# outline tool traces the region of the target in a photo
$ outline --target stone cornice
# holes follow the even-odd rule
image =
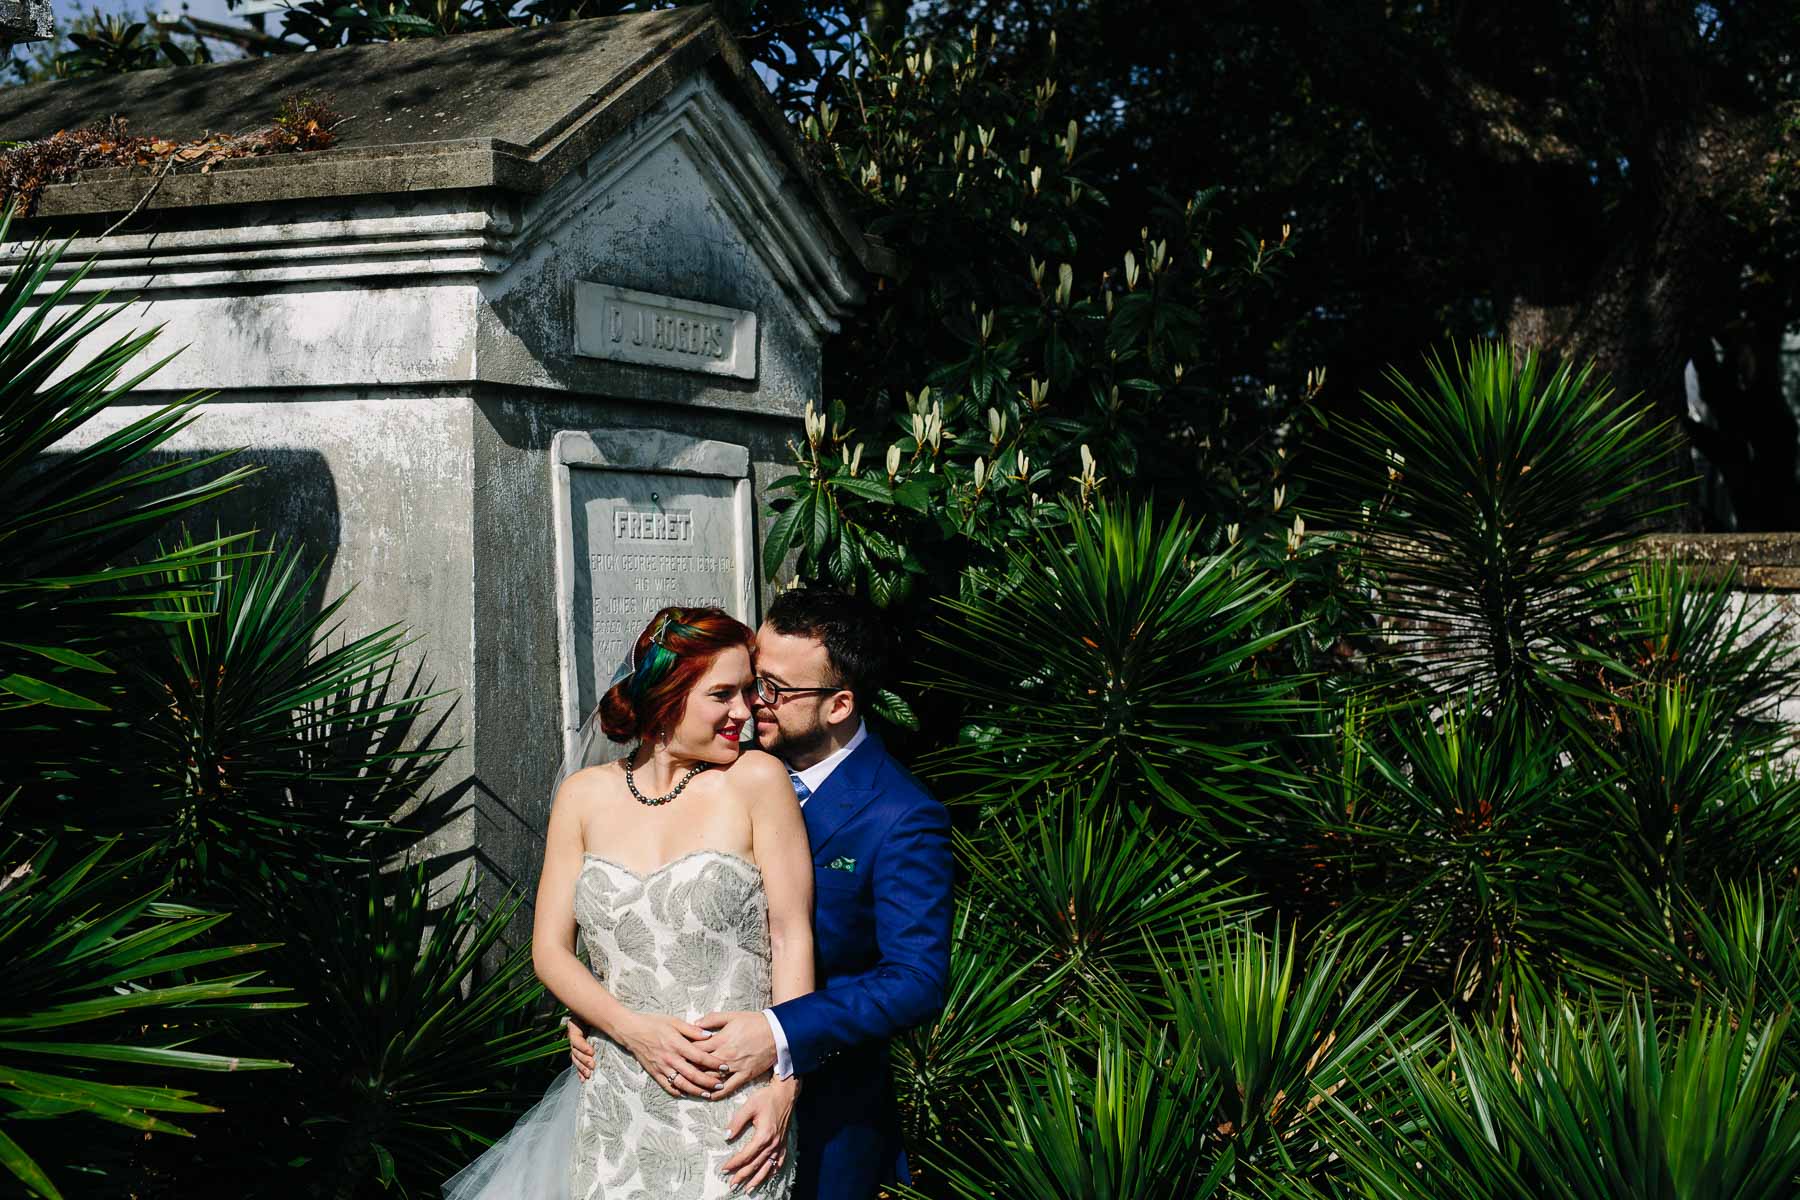
[[[107,169],[43,189],[35,219],[15,226],[15,237],[51,228],[99,231],[143,202],[136,223],[162,232],[76,241],[75,256],[155,253],[153,244],[182,243],[177,255],[200,251],[213,226],[248,224],[242,209],[295,202],[407,196],[441,212],[505,209],[505,196],[530,203],[582,172],[604,148],[702,77],[716,81],[718,98],[682,132],[696,144],[710,141],[714,180],[725,194],[735,192],[766,208],[776,203],[785,223],[806,231],[796,238],[770,230],[770,245],[785,241],[796,277],[826,282],[843,273],[834,258],[849,258],[867,270],[892,274],[892,253],[864,239],[800,154],[791,132],[723,26],[704,9],[698,9],[578,101],[526,145],[491,137],[355,145],[303,154],[244,158],[216,164],[206,173],[175,168],[159,181],[140,171]],[[778,179],[752,161],[756,155],[708,136],[727,122],[754,139],[784,171]],[[401,273],[417,273],[424,261],[450,266],[432,247],[397,248]],[[826,324],[852,286],[829,284],[819,319]],[[449,257],[479,274],[494,268],[490,261],[471,266],[466,245]],[[347,232],[338,242],[367,242],[370,255],[389,252],[378,241]],[[476,236],[490,241],[499,234],[488,221]],[[486,244],[477,258],[497,249]],[[218,209],[240,210],[227,218]],[[267,277],[247,273],[245,282]]]
[[[563,172],[558,185],[521,203],[485,186],[351,201],[327,206],[287,206],[268,213],[240,212],[229,225],[190,220],[153,232],[75,238],[49,283],[58,283],[88,264],[76,294],[111,291],[149,296],[170,291],[257,288],[374,280],[471,280],[499,275],[582,206],[604,201],[605,193],[648,156],[675,142],[706,180],[715,200],[752,245],[798,311],[820,337],[835,332],[841,319],[861,299],[861,288],[821,211],[803,201],[784,160],[761,154],[745,117],[704,74],[687,78],[611,143],[592,148],[595,170]],[[25,243],[0,245],[0,265],[25,253]]]

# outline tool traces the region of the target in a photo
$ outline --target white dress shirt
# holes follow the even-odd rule
[[[845,745],[813,766],[791,773],[797,776],[806,789],[808,797],[816,793],[838,766],[868,738],[866,726],[859,720],[856,731]],[[789,1046],[785,1033],[772,1008],[764,1010],[776,1048],[775,1078],[786,1079],[794,1074]],[[800,802],[803,808],[806,802],[804,797]]]

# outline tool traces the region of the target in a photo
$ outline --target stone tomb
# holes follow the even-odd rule
[[[126,114],[135,132],[174,139],[256,127],[290,94],[323,93],[346,119],[331,150],[222,162],[209,172],[100,172],[44,190],[37,215],[12,236],[76,235],[58,284],[85,258],[94,265],[76,293],[135,297],[107,333],[163,325],[151,357],[185,349],[88,437],[198,388],[218,393],[176,445],[183,454],[236,447],[263,468],[218,516],[227,528],[258,528],[328,559],[327,595],[356,586],[344,613],[346,633],[405,623],[430,682],[458,696],[441,736],[460,745],[440,784],[468,789],[472,814],[430,849],[474,848],[500,883],[533,884],[552,782],[566,742],[609,683],[629,638],[661,604],[714,602],[753,622],[765,590],[754,549],[769,482],[787,472],[805,404],[818,398],[821,347],[882,262],[814,182],[762,87],[706,9],[687,9],[0,90],[0,140],[24,140]]]

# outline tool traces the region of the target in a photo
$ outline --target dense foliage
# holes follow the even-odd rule
[[[1652,472],[1667,435],[1590,371],[1550,367],[1507,346],[1481,344],[1453,362],[1427,362],[1428,389],[1399,374],[1343,436],[1345,485],[1363,488],[1328,536],[1267,536],[1209,553],[1189,523],[1134,502],[1099,502],[1062,532],[1008,550],[1009,566],[943,606],[922,685],[961,700],[965,739],[924,761],[957,810],[966,875],[954,971],[959,995],[976,979],[1005,992],[908,1038],[899,1068],[919,1155],[918,1196],[1774,1196],[1800,1184],[1796,1057],[1786,1032],[1796,950],[1791,911],[1800,811],[1789,737],[1766,706],[1798,678],[1779,628],[1732,605],[1727,580],[1635,558],[1628,535],[1669,493]],[[1334,609],[1356,665],[1297,672],[1282,644],[1319,645],[1321,578],[1349,572],[1360,610]]]
[[[850,423],[876,426],[942,362],[938,317],[1001,306],[1027,251],[1090,282],[1149,228],[1179,253],[1184,242],[1153,215],[1204,193],[1222,231],[1291,224],[1304,247],[1290,286],[1211,331],[1221,371],[1198,374],[1203,388],[1243,395],[1272,384],[1290,394],[1310,366],[1330,368],[1324,408],[1352,415],[1389,365],[1447,337],[1500,336],[1552,358],[1596,362],[1626,394],[1646,394],[1659,416],[1677,420],[1700,457],[1702,486],[1684,491],[1681,521],[1723,528],[1793,528],[1800,516],[1793,355],[1784,345],[1800,316],[1800,77],[1793,60],[1800,10],[1786,0],[1620,5],[1597,0],[1397,5],[1369,0],[1159,5],[1137,0],[848,0],[727,0],[716,5],[795,123],[837,112],[858,151],[900,131],[935,163],[945,114],[942,82],[949,51],[979,37],[982,67],[1007,82],[968,114],[1016,151],[1011,117],[1050,83],[1051,127],[1080,126],[1080,181],[1112,202],[1090,212],[1079,243],[1048,255],[1011,237],[967,238],[960,205],[891,150],[821,160],[872,225],[894,224],[911,271],[953,267],[957,286],[913,291],[932,319],[906,326],[879,301],[830,354],[834,397],[862,405],[866,371],[882,371],[880,407]],[[108,22],[77,12],[72,43],[14,60],[23,75],[100,73],[180,63],[205,52],[264,54],[598,16],[667,5],[665,0],[310,0],[284,11],[278,31],[195,20]],[[1182,427],[1194,402],[1203,438],[1208,395],[1175,395],[1156,412]],[[939,66],[930,88],[917,88],[901,64],[931,61]],[[902,364],[879,350],[898,339]],[[1033,145],[1033,165],[1056,166]]]
[[[157,367],[127,376],[155,335],[129,335],[97,351],[80,343],[119,310],[77,290],[81,269],[54,283],[62,248],[31,244],[0,280],[0,527],[0,599],[8,641],[0,649],[0,967],[9,982],[0,1006],[0,1158],[6,1195],[190,1194],[202,1178],[255,1178],[261,1195],[426,1195],[508,1121],[522,1065],[550,1049],[540,990],[523,956],[495,950],[510,913],[482,911],[468,887],[445,894],[446,861],[388,875],[379,870],[445,821],[457,795],[429,783],[445,757],[428,682],[402,669],[403,632],[346,633],[316,574],[293,550],[257,547],[246,534],[193,538],[170,522],[234,489],[246,473],[215,456],[169,454],[165,443],[196,416],[197,396],[128,420],[108,410]]]
[[[922,732],[916,763],[955,810],[960,874],[949,1006],[895,1047],[896,1078],[922,1197],[1780,1197],[1800,1187],[1800,1052],[1786,1025],[1800,990],[1800,786],[1772,700],[1800,681],[1779,629],[1738,603],[1727,577],[1642,558],[1634,539],[1682,498],[1669,354],[1693,355],[1707,397],[1731,439],[1777,448],[1728,480],[1785,478],[1766,357],[1792,313],[1793,78],[1763,6],[1649,9],[1643,44],[1619,45],[1620,19],[1590,6],[1194,6],[816,6],[787,1],[725,8],[794,115],[806,154],[903,265],[827,355],[827,400],[809,415],[768,525],[767,570],[862,590],[890,613],[916,665],[885,709]],[[540,1044],[519,962],[473,972],[501,920],[460,894],[433,908],[426,872],[375,871],[444,813],[428,682],[399,674],[399,632],[335,639],[308,568],[291,552],[168,531],[162,553],[125,568],[119,552],[176,511],[146,453],[188,416],[180,405],[74,455],[81,471],[38,471],[45,449],[102,409],[134,344],[41,391],[75,326],[1,323],[11,511],[91,514],[86,525],[24,521],[0,584],[34,632],[5,648],[7,745],[29,746],[6,817],[43,886],[0,893],[107,961],[51,961],[15,1022],[128,978],[156,1023],[97,1007],[91,1043],[8,1037],[0,1070],[47,1058],[37,1091],[6,1082],[6,1164],[26,1184],[82,1166],[173,1193],[192,1171],[261,1172],[298,1193],[419,1192],[506,1117],[515,1068]],[[302,4],[285,16],[289,37],[315,47],[616,11],[618,3],[448,4]],[[244,1044],[294,1068],[287,1090],[234,1074],[117,1100],[141,1059],[201,1070]],[[1714,133],[1745,152],[1714,179],[1683,153]],[[1383,374],[1447,333],[1512,332]],[[1660,297],[1652,354],[1617,321]],[[1289,21],[1326,21],[1333,42],[1303,59]],[[1658,104],[1640,69],[1662,53],[1680,85]],[[105,1142],[92,1116],[160,1132],[145,1143]],[[133,766],[89,752],[115,727]],[[99,873],[113,908],[83,907],[84,881]],[[33,279],[3,293],[22,313]],[[132,936],[172,948],[134,957]]]

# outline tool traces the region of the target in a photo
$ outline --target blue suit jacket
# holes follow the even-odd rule
[[[880,1183],[907,1176],[888,1067],[888,1041],[894,1034],[934,1019],[945,1003],[948,976],[953,873],[949,815],[871,734],[807,800],[803,810],[814,862],[815,991],[774,1007],[787,1040],[795,1071],[804,1078],[796,1119],[799,1155],[797,1200],[869,1200]]]

